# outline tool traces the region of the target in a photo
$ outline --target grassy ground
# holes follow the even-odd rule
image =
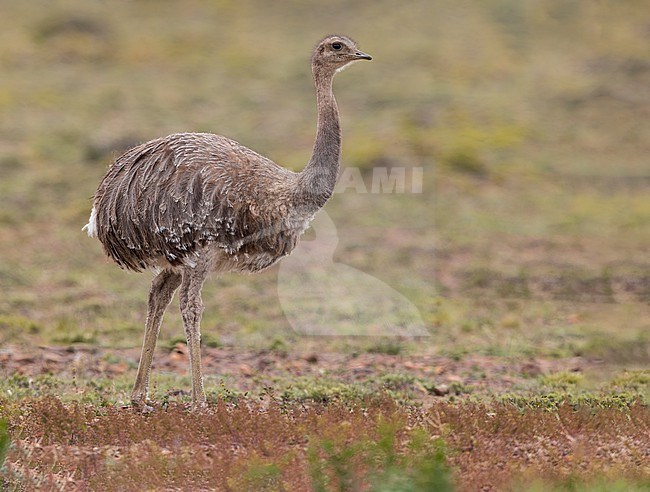
[[[197,415],[172,403],[147,416],[114,406],[94,407],[63,404],[52,397],[4,406],[15,441],[4,475],[12,483],[20,483],[26,488],[116,490],[356,490],[538,490],[554,487],[560,490],[647,490],[647,416],[647,408],[636,405],[623,412],[617,409],[577,409],[565,404],[552,413],[542,409],[522,409],[510,404],[468,403],[462,406],[441,403],[426,411],[397,404],[390,398],[375,397],[360,404],[294,405],[271,398],[235,406],[222,402]]]
[[[260,3],[145,1],[112,4],[62,0],[0,3],[0,111],[0,371],[0,417],[8,421],[10,450],[2,473],[8,487],[91,486],[124,474],[123,490],[142,470],[116,457],[143,455],[142,469],[163,467],[165,480],[149,487],[180,487],[177,476],[192,464],[170,459],[168,452],[201,453],[195,486],[237,489],[319,489],[425,490],[429,479],[469,490],[488,487],[625,490],[648,487],[648,459],[634,439],[647,441],[650,344],[650,181],[648,171],[650,94],[649,15],[644,1],[573,1],[396,2]],[[279,405],[273,418],[312,428],[315,415],[326,415],[320,427],[287,437],[288,454],[265,453],[264,434],[244,445],[229,441],[216,453],[204,435],[173,444],[149,434],[151,418],[122,410],[137,362],[150,276],[127,274],[105,260],[99,244],[81,233],[97,183],[115,154],[136,142],[178,131],[210,131],[227,135],[295,170],[309,158],[315,125],[315,105],[308,64],[311,45],[330,31],[350,34],[375,60],[340,73],[335,87],[343,121],[343,166],[359,168],[367,189],[372,190],[373,169],[423,168],[422,193],[336,193],[326,209],[335,227],[327,264],[347,290],[342,304],[320,294],[303,305],[321,309],[332,330],[357,324],[359,332],[385,334],[385,299],[354,289],[360,278],[381,280],[384,294],[418,308],[428,337],[304,336],[290,317],[301,309],[286,309],[283,274],[305,283],[309,276],[281,264],[257,276],[212,278],[205,286],[204,343],[210,407],[200,425],[210,427],[215,417],[246,434],[264,426],[268,405]],[[163,421],[195,419],[183,410],[189,388],[180,317],[174,304],[163,323],[153,382]],[[561,434],[571,452],[548,455],[555,431],[528,424],[550,416],[581,428]],[[345,411],[372,417],[359,437],[347,435]],[[105,437],[122,419],[148,430],[113,439]],[[494,431],[514,446],[496,454],[482,447]],[[636,423],[617,437],[603,429],[621,417]],[[470,421],[484,427],[473,449],[464,441]],[[319,246],[319,229],[306,236],[305,252]],[[227,485],[214,483],[209,470],[222,466]],[[30,423],[39,412],[48,416],[39,429]],[[391,403],[386,411],[372,399],[379,395]],[[388,329],[400,332],[400,319],[390,318]],[[393,426],[386,435],[378,421],[385,418]],[[424,423],[440,417],[444,431]],[[596,452],[609,453],[610,461],[591,459]],[[96,418],[101,431],[88,432]],[[489,427],[496,418],[505,430]],[[338,431],[348,440],[331,441]]]

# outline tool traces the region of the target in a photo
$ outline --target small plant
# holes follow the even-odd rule
[[[10,443],[10,437],[8,431],[8,423],[6,419],[0,419],[0,470],[3,468],[4,462],[9,449]],[[0,485],[2,485],[1,481]]]
[[[576,372],[571,372],[564,371],[546,375],[541,378],[540,383],[543,385],[556,390],[562,390],[566,391],[571,389],[575,389],[583,380],[583,374]]]
[[[380,421],[377,428],[378,436],[374,439],[370,439],[349,444],[342,443],[332,440],[325,440],[314,442],[309,447],[308,456],[313,491],[340,490],[358,490],[360,484],[370,484],[373,491],[380,492],[396,491],[413,492],[438,491],[443,492],[452,490],[451,474],[446,462],[445,445],[441,438],[433,439],[422,429],[416,429],[404,436],[403,431],[396,422]],[[404,437],[408,440],[406,446],[401,445]]]
[[[324,492],[332,489],[331,486],[335,486],[339,490],[355,490],[354,484],[359,479],[355,475],[354,459],[360,452],[362,448],[358,443],[347,445],[342,445],[330,440],[322,440],[311,444],[308,450],[308,459],[310,467],[310,474],[313,490],[317,492]]]
[[[613,388],[619,388],[644,394],[648,394],[650,391],[650,370],[637,370],[635,371],[626,371],[621,374],[611,381],[610,386]]]
[[[282,353],[287,351],[288,347],[287,343],[286,342],[283,338],[279,337],[275,337],[271,342],[269,346],[269,350]]]
[[[403,349],[403,345],[400,341],[391,339],[386,339],[377,342],[369,347],[368,346],[367,353],[380,353],[390,355],[399,355]]]
[[[282,471],[280,466],[276,463],[266,461],[254,455],[246,461],[243,469],[236,474],[236,478],[232,478],[228,481],[229,489],[247,491],[269,491],[284,490],[281,486]]]
[[[459,148],[444,156],[443,161],[448,167],[454,171],[468,174],[480,177],[485,177],[488,173],[488,169],[484,161],[483,161],[475,150],[467,148]]]

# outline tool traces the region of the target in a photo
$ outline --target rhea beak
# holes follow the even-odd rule
[[[359,59],[372,60],[372,57],[364,52],[358,51],[354,55],[356,59]]]

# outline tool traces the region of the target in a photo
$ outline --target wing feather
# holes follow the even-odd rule
[[[97,211],[98,236],[108,255],[124,268],[139,271],[150,265],[156,258],[163,257],[173,265],[181,264],[208,244],[212,244],[230,255],[252,255],[264,253],[270,257],[285,255],[295,246],[297,234],[286,226],[290,184],[295,174],[231,140],[213,134],[178,134],[148,142],[126,152],[110,167],[94,198]]]

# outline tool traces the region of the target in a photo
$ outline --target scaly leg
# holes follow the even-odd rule
[[[183,272],[183,277],[179,295],[180,299],[180,305],[189,354],[190,369],[192,380],[192,402],[194,407],[200,407],[205,405],[206,399],[203,386],[201,363],[200,340],[200,323],[204,307],[201,298],[201,289],[204,281],[210,269],[204,264],[199,264],[193,268],[186,268]]]
[[[181,283],[181,274],[168,270],[164,270],[153,279],[149,295],[148,306],[148,313],[146,318],[144,340],[137,375],[131,395],[131,401],[134,406],[140,406],[145,404],[148,393],[149,380],[154,352],[164,313],[172,299],[175,291]]]

